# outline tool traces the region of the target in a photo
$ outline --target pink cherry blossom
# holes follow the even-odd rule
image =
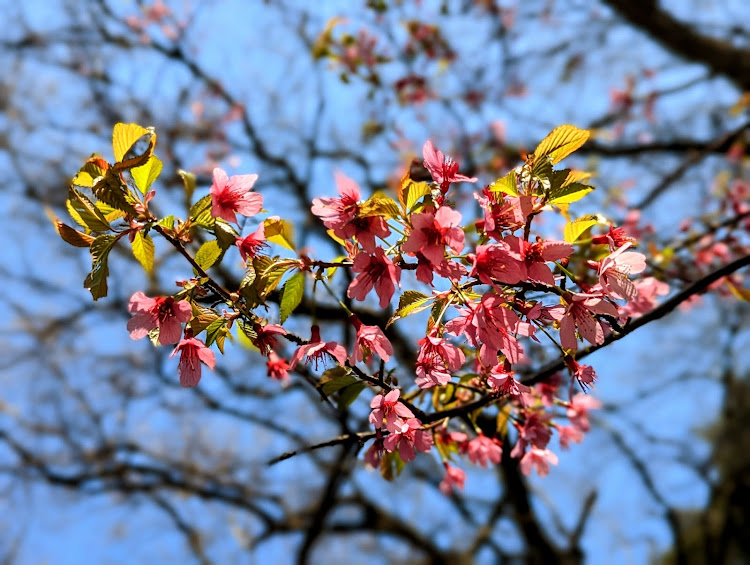
[[[534,328],[527,322],[522,322],[516,313],[506,306],[506,300],[490,291],[484,295],[473,316],[471,330],[482,344],[480,351],[480,361],[485,365],[491,367],[497,364],[497,352],[501,351],[509,362],[513,364],[519,362],[523,353],[523,349],[514,335],[531,336],[534,332]]]
[[[357,330],[355,342],[351,358],[353,363],[365,360],[367,363],[371,358],[373,353],[377,353],[383,361],[388,361],[393,352],[392,346],[390,342],[384,334],[381,328],[377,326],[363,325],[356,315],[352,315],[350,319]]]
[[[497,438],[489,438],[480,433],[477,437],[468,442],[467,449],[469,458],[472,463],[480,465],[485,468],[487,468],[488,461],[496,465],[500,463],[502,459],[502,444]]]
[[[434,266],[438,265],[443,262],[445,255],[445,246],[447,245],[457,254],[463,250],[465,243],[465,236],[460,226],[462,214],[446,206],[442,206],[435,212],[416,213],[412,215],[412,230],[407,240],[402,246],[402,252],[414,254],[421,253]]]
[[[178,368],[178,372],[181,386],[186,387],[195,387],[201,379],[201,361],[212,370],[215,366],[215,357],[214,352],[207,347],[201,340],[192,337],[182,339],[169,357],[172,357],[181,352]]]
[[[467,182],[474,183],[479,179],[472,177],[468,177],[458,173],[459,164],[451,159],[435,148],[430,140],[427,140],[423,147],[424,166],[428,169],[434,181],[440,186],[442,194],[445,195],[448,191],[450,183],[455,182]]]
[[[570,448],[570,443],[572,442],[577,444],[582,442],[584,438],[584,433],[574,426],[557,426],[556,428],[558,432],[558,437],[561,448],[566,450]]]
[[[642,253],[626,251],[632,244],[628,242],[600,261],[598,272],[600,284],[605,293],[609,296],[626,300],[632,300],[637,295],[637,290],[633,282],[628,279],[627,275],[641,273],[646,267],[646,257]]]
[[[424,452],[429,452],[433,444],[432,436],[429,432],[419,429],[422,423],[416,418],[407,419],[409,420],[397,422],[395,428],[384,440],[384,447],[389,453],[398,450],[399,455],[403,461],[408,462],[414,460],[416,454],[415,449]]]
[[[288,381],[290,377],[288,372],[290,367],[286,360],[278,356],[274,351],[270,351],[268,355],[267,366],[267,371],[268,377],[282,382],[283,383]]]
[[[387,307],[395,291],[395,286],[399,284],[401,269],[393,264],[385,254],[382,248],[378,247],[373,255],[366,253],[359,253],[354,259],[352,271],[359,274],[348,287],[347,296],[356,300],[363,301],[370,290],[374,288],[380,300],[379,304],[381,308]]]
[[[213,171],[213,183],[210,190],[212,204],[211,213],[213,217],[223,219],[228,222],[236,223],[236,213],[249,217],[254,216],[262,210],[263,200],[261,195],[250,191],[258,178],[258,174],[240,175],[235,175],[229,178],[225,171],[216,167]]]
[[[646,278],[633,281],[637,291],[635,298],[620,308],[620,320],[624,321],[630,318],[636,318],[652,310],[656,305],[656,300],[657,296],[664,296],[668,294],[670,289],[669,285],[652,277],[646,277]]]
[[[127,326],[131,339],[137,340],[147,336],[152,329],[159,328],[159,341],[161,345],[177,343],[180,339],[182,332],[181,324],[189,322],[192,314],[192,307],[188,301],[175,301],[172,296],[164,297],[149,298],[142,292],[136,292],[131,296],[128,310],[136,315],[128,321]]]
[[[531,388],[521,383],[515,379],[512,371],[505,371],[503,364],[497,364],[487,376],[487,385],[505,395],[518,396],[525,394],[531,393]]]
[[[481,196],[474,195],[484,212],[484,219],[476,221],[477,229],[498,241],[503,240],[503,230],[514,231],[523,227],[528,217],[533,212],[533,199],[528,196],[513,197],[505,196],[500,193],[492,192],[486,187]]]
[[[443,337],[438,336],[439,327],[435,326],[426,337],[419,341],[420,349],[418,354],[416,370],[417,377],[416,382],[417,386],[424,389],[447,384],[451,377],[451,373],[459,370],[465,361],[465,355],[458,347],[450,343]]]
[[[324,225],[331,229],[338,229],[354,218],[358,208],[357,203],[360,199],[360,191],[356,182],[339,171],[334,172],[337,189],[341,197],[339,198],[333,197],[317,198],[313,199],[312,213],[323,220]]]
[[[521,255],[504,242],[477,246],[473,268],[469,275],[476,277],[484,284],[493,284],[499,283],[513,284],[525,281],[527,277],[526,266]]]
[[[276,346],[276,335],[287,335],[288,333],[284,328],[278,325],[270,324],[263,325],[259,323],[256,323],[253,328],[257,335],[257,337],[253,340],[253,344],[260,350],[261,354],[265,354],[274,347]]]
[[[335,179],[340,198],[317,198],[313,200],[312,213],[322,219],[325,226],[333,230],[335,236],[344,239],[356,238],[365,251],[374,254],[376,246],[376,237],[385,238],[391,233],[384,218],[377,216],[358,217],[359,207],[358,202],[361,196],[359,188],[356,182],[337,170],[335,174]]]
[[[570,404],[567,410],[567,416],[573,426],[584,433],[590,432],[590,424],[588,418],[589,411],[601,408],[603,403],[588,394],[578,393],[571,399]]]
[[[516,423],[516,427],[518,431],[518,438],[514,447],[510,455],[514,458],[521,458],[529,445],[542,449],[546,448],[552,436],[552,430],[549,423],[552,415],[536,410],[525,410],[523,413],[523,418],[521,423]]]
[[[323,342],[321,339],[319,326],[313,325],[311,328],[311,338],[308,344],[300,346],[294,353],[290,361],[290,368],[292,369],[306,356],[306,363],[314,362],[316,370],[320,361],[325,359],[326,355],[330,356],[337,360],[340,365],[345,365],[347,357],[346,351],[344,347],[335,342]]]
[[[541,478],[548,475],[550,470],[549,464],[558,465],[558,457],[551,451],[547,449],[540,449],[533,446],[523,457],[520,462],[520,468],[523,474],[529,476],[534,467]]]
[[[554,319],[560,321],[560,335],[562,348],[570,350],[576,350],[578,346],[576,334],[576,327],[584,339],[593,345],[598,345],[604,342],[605,328],[601,321],[593,317],[593,314],[607,315],[617,318],[618,314],[617,309],[614,305],[604,300],[601,295],[589,294],[571,294],[569,303],[566,307],[558,306],[548,309],[547,313]]]
[[[364,455],[364,459],[367,466],[371,468],[376,468],[380,466],[382,456],[385,451],[385,449],[382,435],[379,430],[376,430],[376,439],[366,451]]]
[[[557,261],[570,256],[574,250],[573,246],[568,243],[554,240],[539,240],[534,243],[528,242],[514,236],[509,236],[504,239],[514,250],[518,250],[525,263],[528,280],[542,283],[551,286],[555,285],[553,273],[546,264],[548,262]]]
[[[262,249],[268,247],[266,241],[264,224],[260,224],[256,231],[244,237],[238,237],[235,242],[240,252],[242,259],[246,261],[257,256]]]
[[[400,389],[393,389],[385,395],[378,395],[373,398],[370,404],[372,411],[369,417],[370,423],[377,429],[381,428],[385,419],[385,428],[390,432],[396,431],[401,422],[415,417],[411,410],[399,401]]]
[[[461,490],[464,489],[466,474],[462,469],[452,466],[446,462],[445,467],[446,472],[439,486],[440,491],[447,496],[449,496],[454,488]]]

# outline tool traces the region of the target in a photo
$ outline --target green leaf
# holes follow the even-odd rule
[[[541,195],[549,191],[552,186],[553,174],[552,163],[550,157],[543,157],[535,162],[531,170],[531,180],[537,182],[537,187],[535,191],[535,194]]]
[[[141,231],[137,231],[131,244],[133,253],[135,257],[148,274],[152,271],[154,264],[154,243],[149,235],[144,235]]]
[[[261,276],[258,282],[258,289],[261,297],[264,298],[277,287],[286,273],[290,270],[299,267],[299,261],[293,260],[288,260],[278,261],[278,258],[274,258],[270,264],[261,272]],[[256,273],[258,272],[256,266]]]
[[[145,164],[130,170],[130,173],[137,187],[141,193],[145,195],[148,191],[153,183],[159,176],[164,165],[156,155],[151,155]]]
[[[98,179],[105,176],[106,172],[110,167],[109,163],[99,155],[93,154],[86,162],[76,175],[71,181],[73,186],[85,188],[92,188]]]
[[[226,334],[226,320],[222,317],[217,317],[213,322],[206,327],[206,346],[210,346],[221,336]],[[223,343],[219,347],[223,354]]]
[[[113,127],[113,151],[117,162],[113,168],[117,171],[121,171],[141,166],[147,163],[153,152],[156,140],[156,134],[153,128],[145,128],[139,125],[133,123],[129,124],[119,123]]]
[[[137,214],[133,206],[137,201],[128,188],[123,182],[118,173],[112,169],[108,169],[105,176],[99,178],[91,189],[95,197],[114,209],[123,211],[135,216]]]
[[[95,232],[111,231],[111,227],[102,213],[87,197],[72,187],[69,188],[69,200],[71,216],[80,224]]]
[[[205,329],[215,321],[222,318],[216,311],[210,308],[204,307],[193,303],[192,306],[193,312],[193,316],[190,322],[190,326],[194,335],[198,335]]]
[[[280,303],[280,323],[284,323],[288,317],[297,307],[300,303],[304,294],[305,278],[304,273],[300,272],[292,276],[284,285],[282,291],[282,295]]]
[[[588,215],[566,224],[564,231],[564,240],[569,243],[575,242],[586,230],[599,223],[607,223],[602,221],[604,219],[597,215]]]
[[[535,150],[534,155],[536,160],[549,155],[552,164],[555,164],[574,152],[584,144],[591,134],[588,130],[582,130],[572,125],[567,124],[558,127],[548,134]]]
[[[408,290],[401,295],[398,308],[393,316],[386,325],[386,329],[394,322],[399,319],[426,309],[430,307],[429,302],[434,298],[418,291]]]
[[[171,230],[174,228],[175,221],[175,217],[173,215],[169,215],[159,220],[156,225],[158,225],[168,229]]]
[[[183,170],[179,170],[178,173],[182,179],[186,196],[185,202],[190,202],[196,187],[196,178],[194,174]]]
[[[359,382],[357,378],[351,374],[347,368],[339,366],[326,370],[325,370],[317,387],[322,391],[325,396],[330,396],[337,391],[352,384]]]
[[[358,206],[358,217],[383,216],[393,218],[400,217],[401,214],[398,205],[395,201],[379,192]]]
[[[45,206],[45,211],[48,217],[52,222],[57,232],[66,243],[78,247],[90,247],[95,238],[89,235],[83,233],[65,224],[57,218],[51,208]]]
[[[341,389],[337,402],[338,407],[342,409],[352,404],[358,397],[362,391],[366,388],[366,384],[360,381],[349,385]]]
[[[408,171],[401,181],[398,196],[399,201],[405,213],[406,212],[410,211],[415,204],[422,198],[427,195],[431,194],[431,190],[429,184],[426,182],[416,182],[409,177]]]
[[[492,192],[501,192],[513,196],[518,196],[517,183],[516,175],[514,170],[512,170],[506,175],[498,179],[489,185],[489,190]]]
[[[593,191],[594,187],[575,182],[550,191],[549,196],[549,204],[568,204],[579,200],[589,193]]]
[[[213,226],[213,231],[221,248],[225,250],[234,245],[239,235],[237,231],[227,222],[221,219],[217,218]]]
[[[276,217],[266,218],[264,222],[264,232],[267,240],[282,246],[293,251],[295,250],[293,232],[293,225],[289,222]]]
[[[188,214],[191,221],[195,225],[209,229],[213,228],[215,220],[211,214],[211,205],[212,201],[210,195],[206,195],[197,201],[190,209]]]
[[[195,257],[196,263],[205,271],[215,264],[221,257],[223,255],[224,251],[216,240],[211,240],[204,243],[198,250]]]
[[[86,278],[84,282],[84,288],[89,289],[95,301],[107,295],[108,289],[107,285],[108,267],[107,261],[109,253],[117,240],[117,236],[109,234],[98,236],[91,244],[90,251],[92,258],[92,270]]]

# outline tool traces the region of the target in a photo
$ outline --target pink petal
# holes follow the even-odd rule
[[[130,338],[134,340],[142,339],[148,335],[150,331],[157,326],[155,316],[145,312],[137,312],[136,315],[127,322],[127,329],[130,333]]]

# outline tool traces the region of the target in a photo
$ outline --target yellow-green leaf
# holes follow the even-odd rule
[[[146,194],[153,183],[158,177],[162,170],[163,165],[159,158],[155,155],[151,155],[145,164],[130,170],[130,172],[137,187],[142,194]]]
[[[86,278],[84,282],[84,288],[89,289],[95,301],[107,295],[108,289],[107,285],[108,267],[107,262],[109,253],[117,240],[117,236],[109,234],[105,234],[98,237],[93,241],[90,247],[90,251],[92,258],[92,270]]]
[[[135,257],[148,274],[152,271],[154,264],[154,244],[150,236],[144,234],[139,230],[135,235],[131,245],[133,253]]]
[[[192,200],[192,196],[195,190],[196,186],[196,178],[194,174],[183,170],[179,170],[178,173],[181,178],[182,178],[186,195],[186,201],[188,202]]]
[[[366,201],[359,205],[358,215],[362,217],[375,216],[384,216],[392,218],[400,217],[400,211],[396,202],[381,193],[379,193],[374,195]]]
[[[407,212],[423,197],[432,193],[428,182],[416,182],[410,178],[408,172],[402,177],[398,193],[398,199],[405,213]]]
[[[80,224],[93,231],[101,232],[104,231],[110,231],[110,224],[98,208],[84,195],[71,186],[69,192],[69,211],[74,219]]]
[[[489,190],[492,192],[501,192],[513,196],[518,196],[517,183],[516,175],[514,170],[512,170],[506,175],[498,179],[489,185]]]
[[[91,243],[96,239],[94,237],[78,231],[71,227],[65,224],[56,217],[51,209],[45,206],[45,212],[54,225],[55,229],[64,241],[71,245],[78,247],[90,247]]]
[[[580,129],[572,125],[566,124],[556,128],[549,134],[545,138],[537,147],[533,153],[536,159],[546,156],[550,156],[552,164],[555,164],[574,152],[584,144],[590,135],[590,131]]]
[[[224,251],[216,240],[211,240],[204,243],[198,250],[195,257],[196,263],[205,271],[215,264],[220,258]]]
[[[589,215],[580,218],[567,224],[564,229],[564,240],[569,243],[575,242],[586,230],[599,223],[605,223],[599,215]]]
[[[386,328],[399,319],[431,307],[430,301],[434,298],[432,297],[417,291],[407,290],[400,296],[398,308],[393,316],[388,322]]]
[[[283,220],[278,217],[273,217],[265,219],[264,223],[265,235],[267,240],[282,246],[293,251],[295,250],[293,234],[293,227],[290,221]]]
[[[113,150],[117,163],[113,166],[116,170],[120,171],[144,165],[149,159],[153,151],[156,140],[156,134],[153,128],[145,128],[136,124],[132,124],[117,123],[113,130]]]
[[[302,300],[304,293],[305,277],[303,273],[299,272],[292,276],[284,285],[282,291],[282,295],[280,303],[280,322],[283,324],[291,313],[295,310]]]
[[[562,204],[568,204],[579,200],[594,189],[594,187],[575,182],[570,184],[565,185],[558,189],[554,189],[550,191],[549,199],[549,203],[557,205]]]

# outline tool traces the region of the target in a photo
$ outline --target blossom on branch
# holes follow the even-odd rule
[[[413,254],[421,253],[435,267],[443,262],[445,255],[445,245],[449,246],[456,255],[463,250],[465,243],[465,235],[460,226],[461,222],[461,214],[447,206],[442,206],[435,212],[416,213],[411,216],[412,228],[410,235],[402,246],[402,252]]]
[[[395,291],[395,286],[399,284],[401,273],[400,267],[395,266],[379,246],[372,255],[367,253],[359,253],[354,259],[352,271],[359,274],[349,285],[347,293],[348,297],[361,301],[365,300],[366,295],[374,288],[380,300],[379,304],[381,308],[387,307]]]
[[[357,331],[356,338],[351,358],[353,363],[361,361],[369,362],[373,353],[377,353],[383,361],[388,361],[393,352],[393,347],[379,326],[363,325],[356,315],[351,315],[350,319],[354,325]]]
[[[445,195],[448,191],[450,183],[457,182],[464,182],[475,183],[478,179],[475,177],[468,177],[458,173],[459,164],[451,159],[435,148],[430,140],[427,140],[423,147],[424,166],[428,169],[433,179],[440,187],[442,194]]]
[[[262,210],[263,200],[261,195],[250,191],[258,178],[258,174],[235,175],[230,178],[222,169],[216,167],[213,171],[213,183],[210,190],[212,204],[211,213],[213,217],[222,219],[231,223],[236,223],[236,213],[249,217],[254,216]]]
[[[318,325],[311,326],[311,338],[309,343],[301,346],[295,351],[290,361],[290,368],[292,369],[306,356],[306,363],[314,362],[316,370],[320,361],[325,359],[325,355],[332,357],[341,365],[345,365],[347,357],[346,351],[344,347],[335,342],[322,342],[320,334],[320,329]]]
[[[370,404],[372,411],[369,417],[369,421],[376,429],[380,429],[383,425],[384,419],[386,429],[390,432],[395,432],[404,421],[414,418],[414,415],[411,410],[399,401],[400,389],[393,389],[385,395],[376,395],[372,400]]]
[[[244,237],[238,237],[235,242],[244,261],[256,257],[262,249],[268,247],[265,235],[265,226],[261,223],[256,231]]]
[[[641,273],[646,267],[646,258],[642,253],[626,251],[632,244],[628,242],[605,258],[598,264],[598,274],[601,287],[608,296],[628,300],[634,299],[637,294],[637,290],[633,282],[628,279],[627,275]]]
[[[149,298],[142,292],[136,292],[131,297],[129,303],[129,312],[136,314],[128,321],[127,326],[131,339],[137,340],[147,336],[152,329],[159,328],[159,334],[158,342],[162,345],[177,343],[180,339],[182,332],[181,324],[189,322],[192,315],[192,307],[188,301],[175,301],[172,296],[164,297]]]
[[[385,438],[383,443],[385,448],[389,453],[398,450],[399,455],[404,462],[408,462],[414,460],[416,451],[428,452],[432,449],[433,442],[431,434],[427,431],[420,429],[422,423],[416,418],[411,418],[405,421],[399,421],[395,426],[393,431]]]
[[[215,357],[214,352],[207,347],[201,340],[191,337],[181,340],[170,356],[174,357],[179,351],[181,354],[178,366],[178,372],[181,386],[186,387],[195,387],[201,379],[201,363],[203,363],[211,369],[215,367]]]

